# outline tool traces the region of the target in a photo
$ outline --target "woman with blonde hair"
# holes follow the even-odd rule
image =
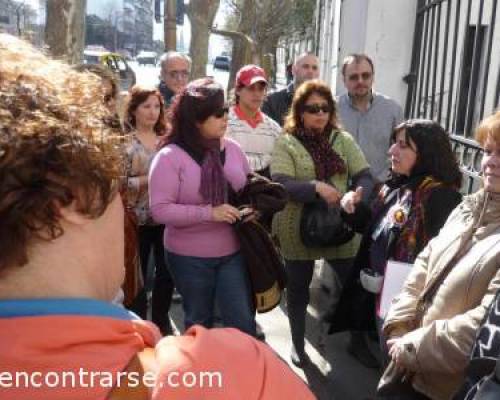
[[[463,382],[467,361],[476,333],[488,307],[500,287],[500,114],[498,113],[481,122],[476,132],[476,139],[484,150],[481,166],[483,188],[477,192],[464,198],[462,202],[452,213],[439,233],[418,256],[399,296],[393,300],[383,327],[392,361],[379,386],[383,389],[385,383],[401,380],[408,390],[398,398],[413,398],[450,399]]]

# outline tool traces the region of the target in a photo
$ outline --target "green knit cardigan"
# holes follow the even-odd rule
[[[300,221],[303,203],[293,201],[289,201],[283,211],[276,214],[273,219],[272,229],[273,233],[278,238],[283,256],[290,260],[315,260],[323,258],[329,260],[351,258],[355,256],[359,246],[360,236],[356,234],[353,239],[344,245],[321,248],[309,248],[304,246],[300,238]],[[284,134],[276,140],[271,163],[271,174],[281,174],[289,176],[301,181],[314,181],[316,177],[313,161],[309,153],[297,138],[289,134]],[[369,167],[363,153],[351,135],[344,131],[340,131],[333,146],[335,150],[346,163],[346,172],[342,174],[336,174],[328,181],[343,193],[347,192],[351,178],[363,170]]]

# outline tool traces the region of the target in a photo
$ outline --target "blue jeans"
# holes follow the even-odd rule
[[[239,252],[228,256],[209,258],[178,255],[168,251],[168,258],[175,285],[183,298],[183,305],[185,317],[185,328],[188,329],[191,325],[199,324],[208,328],[213,327],[214,311],[214,305],[217,304],[224,326],[236,328],[252,336],[256,336],[256,328],[250,283],[243,259]]]

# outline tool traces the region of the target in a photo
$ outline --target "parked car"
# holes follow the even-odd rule
[[[156,66],[157,60],[157,53],[154,52],[142,51],[137,55],[136,59],[140,66],[141,65],[151,65]]]
[[[231,61],[230,57],[226,56],[217,56],[214,61],[213,66],[214,69],[219,69],[228,70],[230,69]]]
[[[106,51],[96,50],[84,50],[84,63],[89,64],[98,64],[103,65],[110,69],[118,78],[121,90],[126,91],[136,83],[136,75],[123,56],[119,54]]]

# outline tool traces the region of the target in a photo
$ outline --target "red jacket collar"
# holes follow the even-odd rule
[[[263,120],[264,119],[261,111],[260,110],[258,111],[253,119],[249,117],[243,112],[239,106],[240,105],[235,105],[234,107],[234,111],[236,115],[239,119],[244,121],[248,123],[252,128],[256,128]]]

